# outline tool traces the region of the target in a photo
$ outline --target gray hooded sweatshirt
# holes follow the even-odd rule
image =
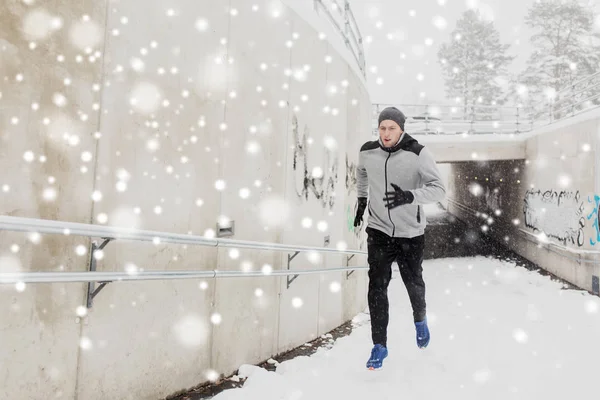
[[[358,197],[368,198],[368,227],[381,231],[392,237],[412,238],[424,234],[426,220],[421,205],[439,202],[444,199],[446,191],[434,158],[430,151],[411,136],[404,132],[397,144],[389,148],[384,147],[380,140],[366,142],[360,149],[357,171],[357,185]],[[392,182],[404,190],[410,190],[414,196],[414,201],[410,204],[399,206],[392,209],[385,207],[385,191],[395,191],[391,184]]]

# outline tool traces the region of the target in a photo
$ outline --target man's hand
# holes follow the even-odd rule
[[[359,226],[362,222],[362,218],[365,210],[367,206],[367,198],[361,197],[362,198],[358,198],[358,206],[354,222],[354,227],[355,227]]]
[[[391,182],[391,186],[396,190],[394,191],[386,191],[386,197],[383,199],[386,204],[386,207],[392,209],[399,206],[412,203],[414,199],[414,195],[409,191],[405,191],[395,184]]]

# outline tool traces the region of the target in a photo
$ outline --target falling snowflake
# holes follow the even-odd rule
[[[250,195],[250,190],[247,188],[241,188],[239,192],[239,196],[243,199],[247,199]]]
[[[31,232],[28,237],[31,242],[35,244],[39,244],[41,240],[41,235],[37,232]]]
[[[87,337],[82,337],[80,340],[79,344],[82,350],[89,350],[92,348],[93,344],[91,340]]]
[[[190,315],[182,318],[173,326],[172,331],[175,337],[182,346],[189,347],[200,347],[205,344],[209,336],[209,329],[208,324],[204,323],[201,319],[194,315]]]
[[[272,273],[273,269],[271,265],[267,264],[265,264],[261,269],[262,273],[265,275],[270,275]]]
[[[75,251],[78,256],[83,256],[87,253],[87,249],[86,246],[82,245],[78,245]]]
[[[207,372],[206,370],[205,376],[208,381],[213,382],[217,381],[219,378],[219,373],[214,370],[208,370]]]
[[[219,325],[222,321],[222,316],[218,313],[213,313],[210,318],[212,323],[215,325]]]
[[[515,329],[513,332],[513,338],[519,343],[523,344],[527,342],[528,340],[528,336],[526,332],[524,330],[520,329]]]
[[[340,292],[341,288],[341,284],[338,282],[331,282],[329,286],[329,288],[332,293],[336,293]]]
[[[305,254],[305,255],[308,261],[312,263],[313,264],[319,264],[322,260],[322,258],[321,254],[315,251],[310,251]]]
[[[319,221],[317,224],[317,229],[321,232],[323,232],[327,231],[328,227],[328,225],[326,221]]]
[[[289,219],[291,212],[289,204],[281,197],[274,195],[261,201],[259,205],[259,215],[262,223],[270,227],[285,225]]]
[[[135,110],[143,114],[150,114],[158,110],[162,100],[162,93],[158,86],[149,82],[140,82],[132,90],[130,98],[130,104]]]
[[[87,308],[83,306],[78,306],[76,309],[76,315],[80,317],[83,317],[87,315]]]
[[[93,48],[99,45],[103,39],[103,31],[97,23],[89,19],[89,17],[84,16],[83,20],[74,23],[71,27],[69,34],[71,44],[81,51],[85,51]]]
[[[292,300],[292,306],[295,308],[301,308],[303,304],[303,300],[302,299],[298,297],[294,297]]]
[[[127,263],[124,268],[125,272],[130,276],[137,275],[140,271],[136,264],[131,263]]]
[[[23,156],[23,159],[27,162],[31,162],[35,160],[35,156],[33,152],[31,151],[26,151]]]
[[[56,31],[62,28],[63,23],[61,18],[53,16],[44,9],[40,8],[31,11],[22,19],[22,30],[27,40],[32,40],[39,41],[47,39]]]

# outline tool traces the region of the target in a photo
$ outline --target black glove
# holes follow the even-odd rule
[[[386,197],[383,199],[386,204],[386,207],[391,209],[399,206],[407,204],[412,203],[414,199],[414,195],[409,191],[404,191],[398,186],[391,182],[391,186],[396,190],[394,191],[386,191]]]
[[[367,198],[361,197],[359,198],[358,199],[358,205],[354,222],[354,227],[355,227],[359,226],[362,222],[362,218],[365,210],[367,206]]]

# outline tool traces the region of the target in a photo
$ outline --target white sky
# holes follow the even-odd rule
[[[417,1],[395,0],[349,0],[363,38],[372,37],[372,43],[364,43],[368,68],[373,66],[377,67],[376,73],[368,71],[368,83],[372,102],[415,104],[438,103],[450,103],[445,98],[445,86],[437,60],[437,52],[441,43],[449,41],[450,35],[462,13],[470,7],[477,7],[486,15],[493,18],[495,26],[499,31],[502,43],[511,45],[508,54],[518,56],[509,68],[513,73],[524,69],[531,47],[528,42],[532,32],[523,22],[528,10],[535,0],[423,0]],[[446,20],[446,29],[440,29],[432,23],[437,16]],[[432,39],[432,46],[426,46],[426,38]],[[377,78],[383,78],[383,84],[377,84]],[[423,74],[423,81],[417,78],[418,74]],[[401,58],[402,53],[406,53],[406,59]],[[426,94],[424,98],[419,97],[422,92]],[[392,40],[388,39],[388,34],[392,35]],[[596,5],[598,0],[591,0]]]
[[[561,284],[539,274],[503,261],[477,257],[432,260],[424,261],[424,274],[427,285],[431,341],[429,348],[417,349],[411,309],[406,291],[396,270],[390,285],[390,323],[388,333],[389,356],[380,371],[368,371],[365,366],[371,350],[369,314],[360,314],[354,320],[357,326],[350,336],[338,339],[331,349],[321,348],[311,357],[299,357],[279,364],[275,373],[249,365],[241,366],[240,374],[249,377],[242,388],[228,390],[215,396],[214,400],[289,400],[444,399],[478,400],[536,399],[555,400],[597,397],[598,383],[596,363],[600,356],[600,299],[583,291],[561,290]]]

